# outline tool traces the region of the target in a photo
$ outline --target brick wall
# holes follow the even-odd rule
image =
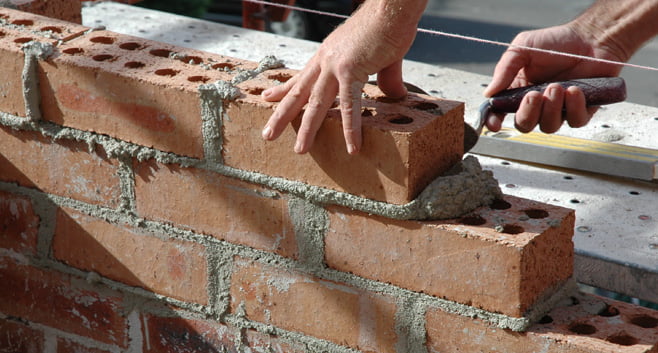
[[[654,311],[579,293],[572,288],[574,211],[507,196],[487,200],[455,217],[422,221],[409,219],[423,189],[455,164],[472,165],[474,161],[460,162],[463,152],[463,104],[419,95],[390,103],[372,86],[365,93],[363,154],[352,158],[345,153],[337,110],[332,110],[320,133],[317,147],[304,157],[291,153],[294,129],[290,128],[275,144],[262,141],[258,132],[275,105],[261,101],[258,93],[294,74],[270,59],[255,63],[107,32],[15,10],[0,8],[0,219],[0,351],[23,352],[525,352],[658,352],[658,314]]]

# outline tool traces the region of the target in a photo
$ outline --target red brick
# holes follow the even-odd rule
[[[0,319],[0,351],[4,352],[37,353],[42,353],[43,351],[44,336],[42,331],[34,329],[26,325],[12,321]]]
[[[96,348],[92,348],[63,338],[57,338],[57,353],[110,353],[110,351],[105,350]]]
[[[401,102],[389,103],[378,93],[368,87],[370,99],[364,99],[364,111],[368,114],[363,119],[363,148],[357,155],[349,155],[346,151],[338,107],[330,110],[308,154],[298,155],[292,151],[299,123],[299,118],[275,142],[265,142],[261,136],[261,130],[277,104],[263,101],[259,95],[263,89],[290,75],[290,71],[267,71],[255,79],[239,84],[244,95],[228,105],[224,128],[223,155],[225,164],[237,168],[300,181],[377,200],[398,204],[405,204],[412,200],[435,178],[463,158],[463,103],[438,99],[427,96],[411,95]],[[437,116],[436,109],[441,110],[442,114]]]
[[[0,259],[0,312],[9,316],[15,317],[49,326],[67,332],[94,339],[101,342],[126,347],[127,343],[127,323],[122,314],[123,299],[119,294],[104,290],[104,294],[84,288],[84,280],[67,275],[52,271],[35,268],[5,257]]]
[[[9,3],[19,10],[28,12],[48,17],[76,23],[82,23],[81,8],[81,2],[73,0],[9,0]]]
[[[55,43],[59,40],[64,40],[80,34],[88,28],[15,10],[0,7],[0,19],[13,26],[0,26],[0,76],[3,80],[0,84],[0,111],[10,114],[23,117],[26,115],[23,93],[22,75],[24,64],[24,55],[21,48],[26,42],[37,41],[44,43]]]
[[[250,319],[333,342],[366,352],[395,352],[397,337],[395,330],[395,321],[396,305],[393,299],[382,295],[367,292],[341,284],[326,281],[304,274],[237,258],[234,264],[234,270],[231,281],[231,310],[235,313],[241,305],[244,305],[246,317]]]
[[[5,192],[0,191],[0,248],[28,254],[36,254],[38,236],[39,218],[35,213],[30,199],[22,196],[15,195]]]
[[[574,213],[570,210],[513,197],[505,197],[510,208],[502,210],[485,207],[474,210],[472,215],[453,220],[429,222],[391,220],[338,207],[329,207],[330,229],[325,238],[326,265],[336,269],[379,281],[391,283],[404,288],[515,317],[523,316],[542,296],[571,277],[573,270],[573,245],[571,240],[574,223]],[[502,221],[506,227],[500,233],[495,228]]]
[[[591,310],[605,307],[599,305],[603,299],[592,297],[580,298],[580,305],[557,307],[543,319],[546,323],[535,324],[525,333],[512,332],[493,327],[479,320],[445,313],[437,309],[430,309],[426,314],[427,344],[430,352],[500,352],[515,353],[538,352],[573,353],[647,353],[658,352],[658,312],[648,309],[609,300],[605,300],[613,309],[605,311],[606,316],[598,315],[599,310]],[[619,315],[609,316],[608,313],[619,311]]]
[[[187,319],[179,317],[161,317],[145,314],[143,320],[145,327],[145,342],[144,353],[185,353],[208,352],[220,352],[235,353],[244,352],[247,347],[256,352],[288,353],[307,352],[301,344],[292,343],[274,336],[267,335],[251,330],[241,330],[215,322],[195,319]],[[238,346],[238,337],[242,337],[240,342],[243,346]]]
[[[272,252],[289,257],[297,257],[297,246],[293,227],[289,218],[286,199],[279,194],[255,185],[222,176],[212,172],[196,169],[147,162],[135,164],[135,184],[136,208],[139,215],[149,219],[170,223],[180,227],[211,235],[216,238]],[[268,192],[273,196],[265,196]]]
[[[142,287],[151,291],[182,300],[208,304],[207,285],[208,274],[205,249],[201,244],[173,240],[165,240],[145,234],[141,230],[126,226],[114,225],[69,209],[59,209],[53,244],[54,255],[59,260],[86,271],[93,271],[111,279],[133,286]]]
[[[97,148],[95,153],[90,154],[86,143],[67,140],[61,140],[54,142],[39,133],[13,130],[6,127],[0,127],[0,163],[3,167],[0,173],[0,180],[8,182],[15,182],[23,186],[34,188],[50,193],[96,204],[100,204],[110,207],[118,207],[121,194],[119,179],[117,174],[118,162],[107,158],[101,148]]]
[[[255,65],[217,55],[179,47],[106,31],[96,31],[59,46],[56,54],[47,61],[40,62],[41,72],[40,76],[43,113],[45,119],[62,125],[104,134],[137,144],[187,156],[203,158],[203,145],[200,95],[198,91],[198,85],[233,78],[230,73],[212,67],[251,68]],[[171,52],[186,55],[185,61],[168,57]]]

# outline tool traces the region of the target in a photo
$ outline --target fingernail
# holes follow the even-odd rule
[[[353,144],[347,144],[347,150],[349,154],[353,154],[356,153],[356,146]]]
[[[302,152],[302,147],[301,143],[297,142],[296,143],[294,147],[294,152],[298,154],[301,154]]]
[[[262,137],[266,140],[270,140],[272,137],[272,129],[268,126],[266,126],[262,131]]]
[[[261,93],[261,97],[266,98],[271,95],[271,91],[268,89],[266,90],[265,90]]]

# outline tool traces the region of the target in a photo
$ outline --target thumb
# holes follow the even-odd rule
[[[378,72],[377,77],[377,83],[382,92],[388,96],[396,98],[405,96],[407,94],[407,90],[404,84],[402,76],[402,60],[399,60]]]

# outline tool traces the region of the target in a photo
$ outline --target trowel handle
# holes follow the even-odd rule
[[[587,106],[596,106],[620,102],[626,100],[626,88],[625,81],[620,77],[604,77],[600,78],[595,78],[572,80],[556,82],[566,89],[571,86],[579,87],[584,92]],[[490,107],[491,111],[497,113],[513,113],[517,111],[521,103],[523,98],[528,92],[533,91],[543,92],[550,83],[544,83],[544,84],[528,86],[505,90],[500,92],[489,99]]]

